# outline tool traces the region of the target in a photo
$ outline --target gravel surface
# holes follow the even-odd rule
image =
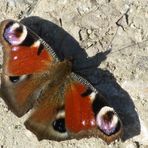
[[[98,89],[109,98],[107,99],[117,111],[123,121],[124,127],[124,134],[121,141],[118,141],[108,145],[100,139],[93,138],[77,140],[73,139],[68,141],[60,142],[45,140],[39,142],[32,133],[25,129],[23,123],[28,115],[21,118],[18,118],[9,111],[1,98],[0,101],[0,144],[1,148],[26,148],[30,147],[67,148],[71,148],[75,147],[80,148],[104,148],[108,147],[113,148],[144,148],[148,147],[148,66],[148,43],[147,39],[148,33],[148,4],[146,0],[65,0],[0,0],[0,21],[7,19],[11,19],[20,20],[47,41],[55,50],[58,49],[62,50],[61,59],[75,54],[74,49],[78,50],[82,48],[89,56],[90,61],[81,62],[81,57],[75,65],[75,69],[82,69],[84,70],[78,72],[89,80]],[[97,64],[98,69],[92,69],[91,64]],[[0,61],[2,64],[2,50],[0,53]],[[88,66],[88,70],[83,68]],[[39,16],[37,17],[30,17],[32,16]]]

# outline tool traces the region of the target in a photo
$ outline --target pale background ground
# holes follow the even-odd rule
[[[23,124],[25,117],[19,119],[8,110],[2,99],[0,99],[0,144],[1,148],[29,148],[27,147],[36,148],[50,147],[63,148],[70,148],[74,147],[81,148],[103,148],[108,147],[115,148],[113,147],[126,148],[139,148],[148,147],[148,45],[147,39],[148,37],[148,0],[0,0],[0,21],[10,18],[18,20],[28,16],[38,16],[51,21],[59,26],[61,25],[60,20],[62,21],[62,28],[72,35],[87,52],[91,56],[95,55],[97,51],[104,51],[108,49],[109,44],[112,48],[112,52],[108,55],[106,60],[98,67],[105,71],[106,70],[113,74],[120,88],[119,90],[126,91],[126,95],[121,93],[117,88],[112,86],[112,82],[109,83],[105,81],[100,86],[104,92],[110,94],[107,96],[123,98],[125,105],[120,102],[118,107],[125,123],[125,141],[123,142],[119,141],[108,146],[102,140],[94,138],[78,140],[74,140],[59,142],[50,141],[46,140],[39,142],[33,134],[26,130]],[[126,103],[126,97],[128,96],[132,103]],[[119,27],[115,24],[118,21]],[[111,93],[108,91],[114,89]],[[122,18],[119,22],[118,20],[122,17]]]

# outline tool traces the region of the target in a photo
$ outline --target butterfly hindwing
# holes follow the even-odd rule
[[[74,138],[79,139],[83,137],[91,137],[93,136],[101,138],[109,143],[120,137],[122,133],[122,124],[117,114],[108,104],[103,96],[97,92],[93,91],[86,85],[80,82],[81,81],[74,80],[71,75],[69,79],[68,77],[64,83],[58,87],[57,86],[57,91],[54,91],[54,95],[50,98],[47,92],[51,91],[47,89],[45,94],[47,95],[46,99],[40,99],[45,101],[44,103],[40,103],[37,107],[33,112],[30,117],[25,123],[26,127],[32,131],[36,134],[39,140],[44,139],[52,139],[59,141]],[[95,102],[98,105],[94,105]],[[58,101],[61,100],[63,101]]]
[[[40,101],[36,106],[33,111],[31,115],[25,123],[26,128],[32,131],[37,136],[39,140],[46,139],[55,140],[59,141],[60,140],[66,140],[68,137],[67,131],[65,127],[65,112],[64,105],[65,105],[63,93],[63,88],[59,88],[59,86],[55,88],[57,90],[51,89],[50,90],[50,86],[47,86],[47,89],[46,87],[43,93],[42,91],[42,96],[40,97]]]
[[[91,84],[81,77],[73,73],[71,75],[71,83],[68,84],[70,85],[68,88],[65,93],[66,105],[65,109],[66,113],[65,117],[67,130],[69,131],[69,133],[72,137],[75,136],[78,138],[87,137],[92,137],[92,136],[101,138],[104,140],[108,143],[109,143],[119,138],[122,134],[122,122],[113,108],[109,106],[105,97],[101,95],[101,93],[95,90],[95,89]]]

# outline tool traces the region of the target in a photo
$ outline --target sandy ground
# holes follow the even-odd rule
[[[23,123],[26,117],[18,118],[9,111],[1,98],[0,101],[0,144],[1,148],[25,148],[29,147],[34,148],[38,147],[59,148],[70,148],[74,147],[81,148],[83,147],[88,148],[97,148],[95,147],[103,148],[107,147],[114,148],[144,148],[148,147],[148,66],[148,44],[147,40],[148,32],[148,4],[146,0],[68,0],[0,0],[0,21],[9,18],[19,20],[31,16],[38,16],[50,21],[49,31],[45,26],[42,26],[42,20],[38,18],[32,18],[23,20],[23,22],[43,37],[48,36],[44,39],[54,47],[65,48],[69,40],[61,37],[61,30],[55,29],[55,33],[51,28],[54,28],[56,24],[61,27],[79,43],[81,47],[85,49],[89,56],[92,57],[98,52],[102,52],[106,58],[100,58],[98,70],[93,74],[97,76],[99,82],[93,85],[98,88],[109,98],[109,101],[119,114],[124,123],[124,134],[122,140],[111,144],[108,146],[106,143],[99,139],[94,138],[78,140],[74,140],[59,142],[44,140],[39,142],[32,133],[25,129]],[[41,33],[39,29],[34,27],[37,23],[42,28],[46,28],[47,32]],[[110,53],[105,54],[109,48],[113,49]],[[93,78],[89,76],[87,78],[94,82]],[[2,51],[0,55],[1,56],[0,60],[2,63]],[[56,43],[50,43],[51,40]]]

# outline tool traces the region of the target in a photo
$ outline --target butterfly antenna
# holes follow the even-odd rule
[[[125,16],[127,24],[128,24],[128,17],[127,13],[129,12],[130,8],[130,6],[126,11],[116,22],[117,28],[115,32],[113,37],[112,38],[110,42],[109,40],[109,43],[106,48],[107,49],[103,51],[107,51],[111,53],[112,53],[112,43],[116,36],[120,26],[123,30],[125,30],[123,26],[122,27],[121,23],[123,20],[124,15]],[[96,52],[99,53],[99,52],[100,51]]]
[[[0,88],[0,99],[2,96],[1,85]]]
[[[126,46],[122,47],[119,49],[113,51],[112,48],[111,43],[112,45],[112,43],[115,38],[119,28],[120,27],[125,31],[124,27],[122,25],[123,18],[124,16],[128,25],[128,13],[130,9],[130,6],[125,13],[118,19],[116,23],[117,27],[116,31],[112,39],[106,49],[107,50],[111,51],[110,54],[112,54],[116,52],[118,52],[130,47],[137,46],[140,48],[148,46],[148,39],[144,40],[145,41],[135,43],[135,42],[132,44],[130,44]]]
[[[106,58],[109,53],[113,53],[116,52],[112,50],[112,43],[116,36],[118,32],[120,26],[121,28],[122,26],[123,31],[124,29],[124,28],[121,24],[121,20],[122,22],[124,15],[126,18],[127,24],[128,22],[128,17],[127,13],[129,12],[130,8],[130,6],[127,10],[116,22],[117,27],[115,32],[114,35],[106,48],[106,50],[103,50],[106,52],[103,52],[104,58],[105,56]],[[80,69],[78,70],[85,70],[85,69],[97,67],[96,65],[89,65],[91,66],[87,66]],[[99,49],[96,54],[97,56],[97,54],[101,54],[99,51]],[[117,51],[122,50],[123,50],[123,48],[122,48]],[[100,58],[98,55],[97,58]],[[133,46],[132,44],[131,46]],[[125,48],[127,48],[126,46]],[[99,59],[98,60],[99,62]]]
[[[134,43],[120,48],[116,50],[111,52],[111,54],[121,51],[127,48],[133,47],[134,46],[138,46],[138,48],[142,48],[148,46],[148,39],[145,40],[141,42]],[[144,45],[144,43],[145,43],[145,44]]]
[[[28,8],[29,9],[27,9],[23,12],[18,15],[18,19],[20,20],[27,17],[31,15],[32,12],[37,6],[40,1],[38,0],[34,1]]]
[[[2,97],[1,90],[0,88],[0,97]]]
[[[106,49],[107,50],[112,51],[112,43],[116,36],[120,26],[123,30],[125,30],[123,26],[122,27],[121,23],[123,20],[124,15],[126,17],[126,21],[128,25],[128,17],[127,13],[129,12],[130,8],[128,8],[124,14],[116,21],[117,28],[115,32],[113,37],[109,43]]]
[[[60,27],[62,28],[63,26],[62,20],[63,19],[59,18]]]

